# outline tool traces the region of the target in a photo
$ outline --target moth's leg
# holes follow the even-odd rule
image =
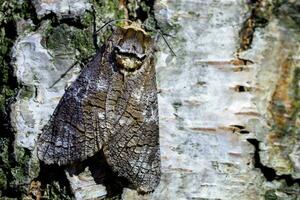
[[[173,50],[164,36],[165,34],[163,32],[159,31],[158,32],[162,37],[164,41],[170,50],[174,57],[175,56],[176,56],[175,52]]]
[[[68,72],[80,62],[77,61],[73,64],[62,74],[60,76],[49,88],[53,88],[61,79],[65,77]]]
[[[70,70],[74,68],[77,64],[79,64],[81,69],[83,69],[86,65],[85,63],[89,62],[90,60],[93,56],[91,56],[87,57],[86,59],[84,59],[81,61],[78,60],[73,63],[63,74],[61,74],[59,78],[49,87],[50,89],[54,87],[59,81],[67,75]]]

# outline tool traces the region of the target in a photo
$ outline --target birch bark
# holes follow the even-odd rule
[[[43,196],[52,199],[66,199],[71,198],[82,199],[105,198],[106,194],[105,188],[95,182],[87,168],[78,176],[72,176],[65,172],[68,179],[63,179],[64,174],[63,169],[41,166],[36,157],[35,144],[38,135],[54,110],[67,84],[73,81],[80,72],[80,64],[76,65],[53,89],[49,87],[77,60],[83,61],[96,53],[92,36],[95,16],[96,26],[100,27],[104,21],[113,18],[123,18],[125,10],[129,12],[129,16],[159,27],[171,37],[166,37],[177,57],[173,56],[163,40],[159,40],[156,66],[159,103],[160,133],[162,168],[162,181],[154,193],[142,196],[129,189],[125,189],[119,199],[239,199],[243,200],[258,199],[300,199],[300,139],[299,88],[300,70],[299,66],[300,48],[299,42],[300,30],[299,1],[263,0],[252,1],[246,0],[163,0],[154,2],[130,1],[121,6],[122,1],[97,1],[77,0],[73,2],[67,0],[59,1],[34,0],[30,1],[2,2],[2,13],[10,12],[10,15],[1,14],[2,30],[2,40],[6,41],[9,33],[6,21],[11,15],[15,35],[8,44],[3,42],[1,48],[11,49],[10,59],[4,61],[1,70],[4,74],[6,68],[13,69],[18,84],[8,89],[18,92],[5,96],[3,86],[0,99],[9,114],[1,114],[2,121],[11,125],[2,126],[5,133],[1,138],[0,196],[27,199]],[[46,173],[54,173],[52,178],[45,178]],[[12,84],[13,79],[2,84]],[[7,99],[14,99],[13,103],[9,103]],[[26,8],[22,12],[16,8]],[[63,172],[55,174],[56,170]]]

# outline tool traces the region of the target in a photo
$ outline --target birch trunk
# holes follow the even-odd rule
[[[300,44],[300,2],[293,0],[286,1],[276,0],[176,0],[147,1],[133,0],[125,1],[51,0],[26,0],[22,1],[1,1],[1,53],[1,127],[3,133],[0,137],[1,152],[0,159],[0,197],[26,199],[42,198],[55,199],[84,199],[107,198],[107,192],[105,187],[96,183],[87,167],[79,176],[72,176],[62,167],[41,165],[36,156],[36,140],[64,92],[66,86],[75,80],[80,71],[80,66],[96,53],[95,45],[105,41],[106,33],[101,34],[98,38],[98,43],[93,40],[93,27],[101,27],[107,20],[122,18],[126,15],[131,19],[141,21],[150,26],[156,26],[169,35],[167,39],[177,56],[173,56],[166,43],[161,39],[157,44],[159,48],[156,67],[158,90],[162,171],[161,183],[153,193],[141,196],[133,190],[126,189],[116,198],[125,199],[236,199],[246,200],[267,199],[300,199],[300,113],[300,90]],[[75,62],[74,66],[53,88],[49,87]]]

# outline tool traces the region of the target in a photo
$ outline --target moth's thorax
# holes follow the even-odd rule
[[[122,28],[118,29],[120,36],[116,42],[113,47],[115,63],[121,69],[128,71],[133,71],[140,68],[144,62],[147,56],[146,55],[149,49],[151,40],[151,37],[148,35],[141,29],[137,27],[133,26],[130,26]]]

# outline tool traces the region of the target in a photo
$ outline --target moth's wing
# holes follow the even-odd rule
[[[83,70],[77,79],[66,91],[55,110],[49,122],[44,128],[42,133],[38,139],[37,146],[38,158],[48,164],[56,163],[62,165],[82,160],[93,155],[102,148],[103,131],[100,127],[103,122],[99,120],[99,115],[104,114],[105,102],[105,98],[107,90],[107,80],[105,70],[101,70],[100,62],[101,60],[100,52]]]
[[[107,102],[107,117],[108,129],[106,135],[107,141],[105,141],[103,148],[107,162],[118,175],[127,178],[134,188],[135,188],[140,192],[149,192],[153,191],[160,181],[160,160],[158,114],[157,96],[154,67],[153,67],[147,74],[143,74],[136,80],[126,83],[123,89],[125,92],[117,98],[113,96],[122,93],[122,89],[114,88],[113,83],[111,86],[114,93],[108,95]],[[111,99],[119,99],[116,101],[111,101],[111,106],[109,103]]]

